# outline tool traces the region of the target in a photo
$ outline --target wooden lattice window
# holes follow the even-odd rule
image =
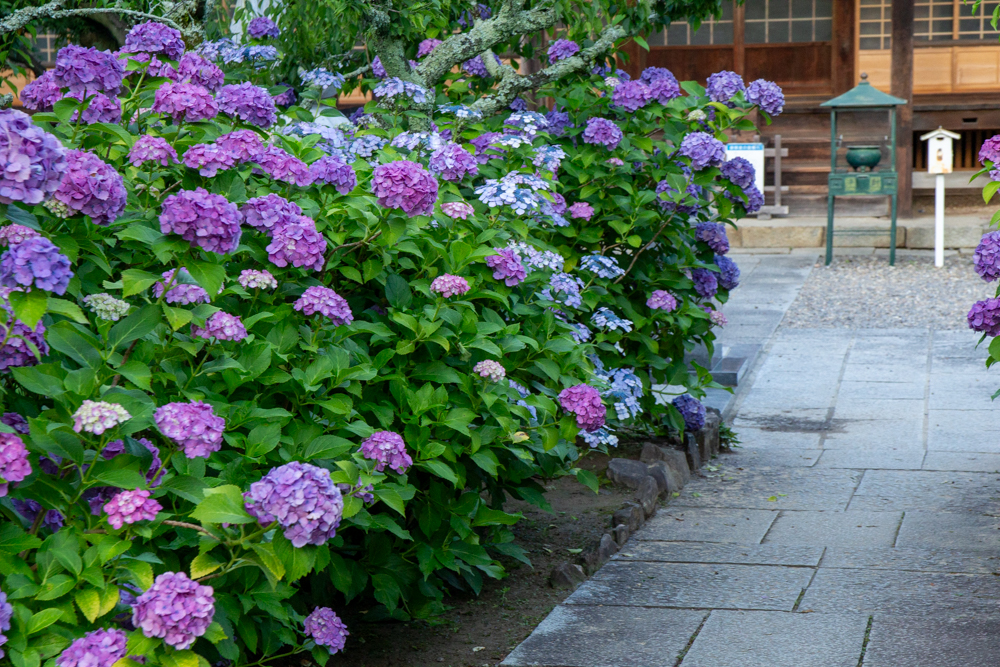
[[[859,13],[859,49],[864,50],[886,50],[890,49],[891,23],[891,0],[860,0]]]
[[[731,3],[725,2],[722,6],[722,12],[721,17],[717,19],[713,18],[702,22],[697,30],[692,30],[690,25],[686,22],[675,22],[670,24],[665,31],[648,36],[648,43],[653,46],[725,45],[733,43],[733,8]]]
[[[969,4],[961,7],[961,11],[956,13],[958,19],[955,37],[962,40],[979,40],[988,39],[995,40],[997,36],[997,31],[993,29],[991,23],[994,10],[1000,3],[996,0],[984,0],[973,15]]]
[[[747,44],[774,43],[814,42],[830,41],[832,37],[832,26],[833,4],[832,0],[758,0],[754,2],[747,2],[745,6],[745,40]]]
[[[956,12],[955,0],[916,0],[914,11],[914,41],[937,41],[954,39],[955,23],[954,19]]]
[[[56,54],[60,46],[58,42],[59,38],[55,35],[49,34],[38,34],[33,41],[33,49],[34,55],[41,63],[47,67],[54,67]]]

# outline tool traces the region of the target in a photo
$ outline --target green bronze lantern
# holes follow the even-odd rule
[[[891,198],[890,265],[895,262],[898,178],[896,159],[896,107],[907,104],[905,100],[887,94],[871,86],[865,73],[860,83],[849,91],[820,105],[831,110],[831,168],[828,178],[828,213],[826,243],[826,265],[832,263],[833,249],[835,196],[887,196]]]

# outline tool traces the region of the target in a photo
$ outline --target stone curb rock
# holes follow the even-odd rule
[[[655,479],[647,474],[641,485],[637,490],[636,495],[638,501],[642,507],[647,519],[655,514],[657,503],[660,493],[659,487]]]
[[[588,575],[592,575],[618,551],[619,547],[612,538],[610,534],[606,533],[599,540],[592,543],[589,547],[584,550],[580,556],[580,562]]]
[[[680,480],[679,475],[673,470],[663,461],[660,461],[649,465],[649,474],[657,483],[660,495],[665,494],[669,497],[680,491],[683,485]]]
[[[606,473],[606,477],[612,482],[637,491],[643,484],[645,479],[649,474],[647,467],[643,462],[630,459],[615,458],[609,462]]]
[[[706,412],[705,426],[694,434],[695,441],[697,442],[700,456],[702,463],[706,462],[719,453],[720,447],[720,432],[721,418],[716,412],[712,411]]]
[[[549,576],[549,583],[552,588],[569,588],[574,590],[586,580],[586,574],[581,566],[577,564],[563,563],[554,568]]]
[[[641,461],[649,465],[654,465],[659,462],[665,463],[668,467],[674,471],[680,481],[680,486],[684,486],[690,481],[691,475],[691,471],[684,453],[676,449],[660,446],[650,442],[644,445],[640,458]]]
[[[626,502],[621,509],[614,512],[612,519],[613,526],[621,525],[625,525],[630,533],[634,533],[644,524],[645,518],[644,512],[640,506],[631,502]]]
[[[685,433],[685,452],[690,470],[695,471],[699,470],[702,464],[702,460],[700,452],[700,448],[692,433]]]
[[[614,539],[620,548],[624,546],[630,536],[630,532],[628,528],[625,524],[619,524],[613,528]]]

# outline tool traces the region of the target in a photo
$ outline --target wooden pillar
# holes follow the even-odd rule
[[[832,46],[833,80],[833,95],[837,96],[846,92],[855,86],[858,81],[858,76],[855,72],[855,53],[856,9],[857,0],[833,0],[833,42]]]
[[[899,173],[899,216],[903,218],[912,218],[912,168],[913,120],[913,36],[914,0],[892,0],[891,89],[891,95],[907,100],[907,105],[898,107],[897,126],[897,169]]]
[[[734,71],[741,76],[745,76],[745,43],[744,39],[745,9],[744,4],[733,1],[733,39]]]

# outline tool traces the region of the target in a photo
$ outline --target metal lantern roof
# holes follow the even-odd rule
[[[906,100],[887,94],[873,87],[867,80],[867,75],[862,73],[862,81],[853,89],[837,97],[822,103],[820,106],[834,108],[859,108],[890,107],[906,105]]]

